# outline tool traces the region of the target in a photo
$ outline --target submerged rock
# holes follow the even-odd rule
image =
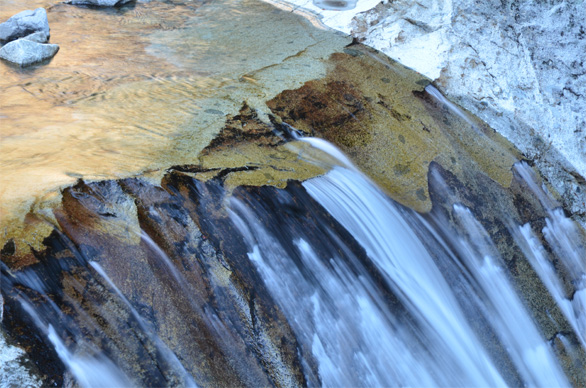
[[[35,41],[24,38],[10,42],[1,48],[0,49],[0,58],[24,67],[52,58],[59,51],[59,46],[55,44],[42,44]]]
[[[87,5],[101,7],[106,7],[119,6],[133,1],[135,0],[72,0],[68,3],[74,5]]]
[[[39,8],[33,11],[29,10],[23,11],[11,17],[5,22],[0,24],[0,42],[9,42],[36,32],[42,32],[48,37],[50,33],[46,10],[43,8]]]

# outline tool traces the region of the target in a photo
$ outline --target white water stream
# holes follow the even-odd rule
[[[545,238],[560,259],[562,269],[567,271],[576,290],[573,295],[566,295],[564,286],[560,281],[552,264],[547,258],[548,254],[535,235],[529,223],[521,226],[510,225],[510,230],[516,241],[523,250],[525,255],[560,308],[562,312],[572,327],[582,346],[586,349],[586,248],[580,243],[579,232],[576,224],[566,217],[546,189],[538,185],[529,166],[523,163],[519,163],[515,167],[518,174],[539,199],[547,212],[546,225],[542,231]]]
[[[468,322],[474,319],[463,312],[451,288],[403,212],[335,150],[330,155],[338,158],[345,167],[335,167],[326,175],[306,181],[303,185],[311,196],[325,208],[362,246],[410,317],[410,321],[399,320],[373,285],[373,281],[340,240],[332,244],[338,247],[321,258],[302,236],[291,236],[298,252],[288,252],[273,234],[259,223],[253,209],[236,199],[231,202],[233,220],[250,245],[250,258],[254,261],[275,298],[294,326],[303,343],[311,349],[319,364],[320,375],[324,386],[505,386],[514,384],[501,374],[497,365],[503,361],[493,359]],[[497,336],[521,380],[527,386],[558,387],[570,386],[548,343],[539,331],[501,266],[501,259],[486,232],[468,209],[455,205],[453,214],[468,232],[468,236],[454,236],[450,242],[457,252],[447,251],[442,260],[453,260],[452,266],[462,271],[465,284],[460,287],[471,293],[465,297],[474,301]],[[327,152],[332,146],[315,139],[306,140]],[[583,304],[576,302],[572,314],[584,314]],[[558,246],[572,249],[571,242]],[[428,231],[429,238],[438,237]]]

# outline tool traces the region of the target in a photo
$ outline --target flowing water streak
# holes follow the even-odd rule
[[[509,229],[533,267],[571,325],[582,345],[586,350],[586,248],[580,242],[579,232],[576,224],[571,220],[565,217],[561,209],[556,207],[557,203],[545,189],[538,184],[531,168],[525,163],[517,163],[514,168],[520,177],[535,194],[539,199],[547,213],[546,224],[542,231],[546,241],[550,244],[557,256],[569,275],[576,290],[571,298],[566,296],[563,285],[557,276],[546,251],[533,232],[529,223],[522,226],[511,225]]]
[[[182,381],[182,385],[186,387],[198,387],[192,377],[178,359],[177,357],[159,337],[150,329],[145,321],[113,282],[108,276],[103,268],[97,262],[93,261],[89,263],[96,271],[110,286],[124,303],[130,311],[133,316],[140,327],[154,343],[157,349],[163,356],[165,360],[179,375]]]
[[[83,340],[81,335],[75,335],[76,346],[89,346],[90,351],[75,352],[69,349],[65,342],[56,331],[53,325],[61,325],[68,320],[59,307],[51,300],[46,297],[46,308],[39,310],[35,309],[24,294],[20,294],[19,299],[21,305],[37,326],[48,338],[62,362],[75,378],[81,387],[87,388],[98,387],[121,387],[140,386],[131,382],[132,380],[124,374],[120,368],[101,351],[88,344]],[[182,386],[189,387],[198,387],[195,382],[174,354],[164,343],[148,326],[144,320],[107,275],[103,268],[96,262],[89,262],[90,266],[103,278],[129,310],[142,332],[154,345],[158,354],[162,358],[161,367],[168,367],[179,376]],[[47,295],[46,285],[33,270],[26,270],[16,274],[16,281],[21,284],[35,291],[40,295]],[[91,318],[86,313],[85,318],[87,322],[91,322]],[[65,329],[75,332],[72,326]],[[99,330],[95,323],[93,328]]]
[[[481,132],[478,128],[463,110],[443,96],[441,92],[431,84],[425,87],[425,91],[431,96],[438,102],[446,106],[448,109],[461,118],[473,128],[476,132],[481,133]]]
[[[75,378],[77,383],[85,388],[102,387],[129,387],[133,386],[128,379],[109,359],[104,356],[99,355],[94,357],[83,357],[77,356],[70,352],[56,332],[52,325],[48,325],[48,338],[51,342],[60,358]]]
[[[358,170],[344,153],[332,144],[325,140],[318,138],[307,137],[305,138],[299,138],[299,140],[303,141],[310,144],[315,148],[320,150],[329,155],[335,158],[341,165],[348,169],[353,171],[358,172]]]
[[[291,268],[293,254],[286,251],[274,237],[256,221],[252,211],[234,198],[231,203],[233,220],[247,240],[251,250],[250,257],[257,265],[271,291],[287,315],[296,322],[298,335],[312,335],[312,349],[320,365],[320,374],[326,386],[345,380],[358,385],[377,382],[387,385],[429,385],[430,378],[437,385],[506,386],[505,381],[496,368],[468,325],[448,285],[421,242],[387,197],[358,172],[335,166],[327,175],[304,182],[304,186],[310,195],[316,200],[353,235],[386,278],[388,284],[417,322],[416,328],[408,328],[396,322],[391,313],[369,288],[372,280],[362,274],[358,287],[355,283],[355,276],[344,267],[344,261],[332,250],[327,258],[335,269],[317,265],[314,250],[299,236],[292,236],[303,264],[300,269]],[[364,358],[368,361],[356,375],[348,375],[353,368],[343,360]],[[299,304],[299,294],[311,295],[309,300],[314,309],[306,312]],[[340,314],[364,308],[359,317],[346,316],[339,320],[331,318]],[[302,273],[311,273],[323,280],[316,282],[303,278]],[[394,354],[411,354],[413,358],[394,359]],[[425,349],[417,349],[414,345],[419,341],[425,344]],[[331,300],[344,300],[349,298],[348,302],[337,305]],[[321,149],[332,147],[322,141],[318,145]],[[403,365],[402,371],[393,370],[394,365]],[[348,325],[349,329],[338,330],[341,325]],[[374,348],[368,341],[376,338]],[[385,359],[389,364],[377,367]],[[407,349],[408,353],[399,352],[395,349]],[[430,375],[420,375],[424,369]],[[314,322],[308,328],[306,321]],[[385,369],[394,371],[390,376]]]
[[[135,386],[127,376],[106,356],[100,351],[94,348],[95,354],[77,355],[70,351],[63,340],[56,332],[52,324],[45,322],[30,303],[21,298],[20,302],[23,308],[30,316],[41,331],[46,334],[62,362],[73,375],[82,388],[115,387],[131,387]],[[50,307],[60,315],[63,315],[57,306],[50,302]]]
[[[586,289],[577,290],[574,294],[572,299],[566,297],[563,284],[560,281],[551,262],[547,258],[547,253],[543,246],[533,232],[529,223],[525,225],[511,228],[512,234],[525,255],[553,298],[572,327],[584,348],[586,349]]]
[[[408,224],[387,197],[361,175],[341,168],[335,168],[325,176],[307,181],[304,184],[309,194],[315,199],[347,229],[366,250],[369,256],[386,277],[388,283],[401,298],[404,304],[426,329],[425,340],[432,353],[439,359],[448,360],[453,367],[461,371],[459,376],[444,376],[449,382],[452,377],[451,385],[496,386],[505,384],[503,379],[468,325],[448,285],[429,254]],[[449,367],[444,373],[453,374]]]
[[[293,238],[294,251],[288,251],[280,241],[258,222],[257,214],[238,199],[232,199],[230,204],[232,220],[246,239],[250,249],[249,257],[256,265],[271,293],[286,314],[303,346],[309,347],[317,360],[321,381],[324,386],[382,386],[405,385],[430,386],[437,383],[424,364],[418,361],[415,355],[425,353],[418,347],[416,338],[412,338],[406,329],[400,327],[373,286],[362,270],[357,277],[351,266],[356,266],[357,260],[347,253],[350,263],[337,256],[335,248],[330,251],[331,257],[318,257],[315,251],[301,235]],[[322,236],[327,241],[329,236]]]
[[[399,289],[398,295],[408,295],[405,302],[418,312],[447,342],[452,351],[462,342],[471,341],[476,349],[480,348],[442,277],[429,256],[406,223],[391,205],[390,201],[359,174],[339,168],[335,168],[325,176],[307,181],[303,184],[310,194],[328,210],[365,248],[372,259],[389,277],[389,282]],[[525,382],[534,386],[568,386],[569,384],[558,363],[514,291],[502,269],[496,263],[497,252],[486,232],[467,209],[455,205],[454,210],[469,233],[468,239],[460,238],[461,257],[474,279],[477,293],[484,304],[482,310],[497,333]],[[458,333],[470,334],[459,339],[450,330],[455,319],[461,328]],[[474,366],[493,369],[492,364],[483,355]],[[458,362],[465,351],[473,353],[474,349],[459,349]],[[429,300],[428,294],[442,295],[441,300]],[[557,244],[567,250],[573,242]],[[424,260],[419,269],[413,262]],[[400,273],[410,266],[409,273]],[[457,256],[451,254],[453,260],[457,260]],[[550,366],[544,370],[543,365]]]
[[[496,329],[497,334],[506,348],[518,371],[529,386],[570,386],[553,354],[536,327],[500,265],[502,261],[488,234],[479,222],[475,219],[470,210],[460,205],[454,205],[454,215],[462,225],[468,236],[459,238],[460,255],[478,285],[477,292],[485,302],[485,307],[483,311]],[[548,365],[547,369],[542,366]]]

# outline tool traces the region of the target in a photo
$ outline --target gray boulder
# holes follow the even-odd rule
[[[126,4],[135,0],[72,0],[68,2],[70,3],[68,4],[78,5],[88,5],[102,7],[108,7]]]
[[[50,31],[46,12],[44,8],[39,8],[33,11],[29,10],[23,11],[11,17],[5,22],[0,24],[0,42],[9,42],[36,32],[43,32],[48,38],[50,35]]]
[[[0,58],[24,67],[40,62],[53,57],[59,49],[59,46],[55,44],[43,44],[25,39],[19,39],[8,43],[1,48],[0,49]]]
[[[39,43],[44,43],[48,42],[49,38],[48,34],[47,36],[43,31],[39,31],[32,34],[25,36],[23,39]]]

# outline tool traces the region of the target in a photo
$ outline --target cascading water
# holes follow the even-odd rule
[[[320,373],[325,386],[394,386],[401,385],[428,386],[432,385],[505,386],[505,382],[496,370],[468,327],[445,281],[409,227],[380,192],[360,176],[349,171],[335,169],[327,175],[304,184],[310,194],[331,212],[365,248],[377,268],[386,278],[389,286],[413,316],[407,322],[401,322],[373,284],[373,279],[354,256],[342,254],[350,250],[327,229],[322,237],[331,239],[329,250],[318,255],[302,236],[293,236],[297,259],[292,258],[270,231],[254,221],[259,215],[249,211],[237,200],[233,200],[234,218],[252,248],[250,257],[257,265],[281,307],[298,326],[298,335],[305,337],[319,363]],[[291,268],[291,263],[298,263],[298,267]]]
[[[503,260],[484,228],[466,207],[454,203],[452,210],[455,222],[464,232],[458,234],[448,222],[437,216],[426,219],[393,203],[336,148],[322,139],[301,139],[328,153],[329,158],[340,162],[325,175],[305,181],[296,194],[278,190],[268,197],[236,192],[227,200],[230,219],[246,247],[249,259],[292,328],[304,356],[300,360],[306,382],[315,386],[498,386],[523,385],[550,387],[570,386],[549,342],[545,340],[503,268]],[[121,354],[103,353],[83,339],[84,324],[62,325],[69,319],[51,299],[44,307],[35,307],[37,296],[43,297],[52,285],[32,271],[19,272],[10,282],[32,290],[18,297],[22,307],[47,338],[59,358],[82,387],[106,386],[149,385],[156,381],[195,387],[199,376],[185,364],[186,360],[164,341],[97,261],[86,262],[86,253],[78,252],[78,261],[100,289],[110,289],[118,305],[131,320],[133,335],[151,348],[151,360],[162,371],[138,380],[128,374],[120,355],[136,346],[133,338],[125,338],[113,347]],[[572,298],[567,297],[542,247],[527,225],[509,228],[559,306],[584,348],[584,263],[577,228],[558,211],[550,207],[544,237],[560,256],[577,289]],[[228,292],[232,297],[218,297],[215,308],[203,301],[185,269],[194,271],[193,264],[179,264],[142,229],[137,234],[151,260],[150,266],[163,280],[175,284],[180,296],[226,352],[237,352],[238,335],[232,330],[237,321],[222,314],[234,299],[237,315],[244,316],[259,332],[258,319],[236,289]],[[519,176],[537,190],[526,165],[518,165]],[[89,311],[80,306],[82,318],[99,330]],[[76,350],[66,343],[59,331],[76,337]],[[307,215],[302,208],[314,208],[318,203],[326,212]],[[147,213],[160,219],[162,208],[150,205]],[[437,175],[431,182],[449,193],[446,183]],[[569,353],[580,350],[560,333]],[[212,283],[223,283],[216,270],[208,272]],[[263,349],[277,348],[265,339]],[[545,192],[536,193],[542,202],[547,202]],[[230,266],[221,259],[216,265]],[[200,241],[200,248],[210,243]]]
[[[555,269],[547,258],[547,253],[536,237],[529,224],[519,226],[511,225],[510,229],[517,242],[523,249],[524,253],[548,290],[554,298],[579,339],[582,347],[586,348],[586,249],[581,242],[577,226],[569,219],[565,217],[562,210],[556,207],[556,201],[541,187],[536,183],[533,173],[527,164],[521,163],[515,166],[518,173],[536,195],[546,210],[548,215],[543,232],[545,238],[559,258],[563,269],[571,276],[571,281],[576,289],[572,296],[566,296],[563,285],[557,277]]]
[[[248,242],[251,260],[255,263],[278,303],[294,324],[294,329],[317,358],[324,385],[389,386],[496,386],[515,385],[520,381],[531,386],[569,386],[568,382],[547,342],[542,337],[501,267],[502,263],[486,232],[465,207],[455,205],[454,212],[468,234],[464,236],[453,235],[450,244],[457,252],[447,249],[439,260],[452,260],[451,267],[460,270],[466,279],[464,287],[500,340],[516,370],[517,377],[502,375],[497,364],[503,361],[493,359],[467,322],[476,318],[464,314],[446,280],[411,225],[417,216],[410,212],[402,212],[355,169],[335,167],[327,175],[306,181],[303,186],[363,247],[379,274],[402,305],[401,314],[384,299],[374,285],[374,280],[344,244],[326,229],[323,238],[330,250],[321,249],[319,254],[307,242],[305,236],[291,236],[282,232],[275,235],[256,220],[263,217],[237,198],[231,200],[232,218]],[[293,240],[295,249],[285,249],[283,239]],[[423,228],[419,231],[428,239],[439,238]],[[321,141],[307,139],[319,143],[320,149],[327,149]]]

